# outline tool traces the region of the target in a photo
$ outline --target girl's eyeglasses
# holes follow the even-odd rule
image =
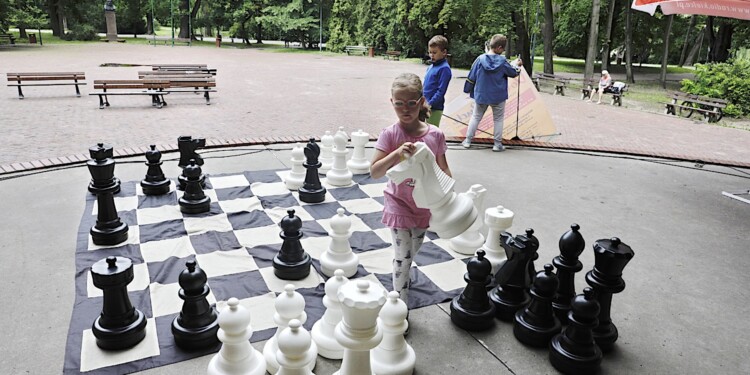
[[[417,106],[420,101],[421,98],[417,100],[410,100],[405,102],[403,101],[394,101],[392,102],[394,107],[397,108],[402,108],[405,106],[409,108],[413,108]]]

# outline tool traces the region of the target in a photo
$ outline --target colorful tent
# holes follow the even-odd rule
[[[662,12],[667,15],[674,14],[693,14],[714,16],[750,20],[750,0],[633,0],[631,8],[637,10],[645,12],[653,15],[657,7],[660,7]]]

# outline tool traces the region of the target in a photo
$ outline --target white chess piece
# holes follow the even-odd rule
[[[310,351],[312,341],[310,335],[305,329],[300,321],[296,319],[292,319],[289,323],[289,326],[282,331],[278,337],[278,350],[276,358],[280,366],[279,370],[275,375],[314,375],[312,371],[308,368],[308,364],[313,360],[314,353]]]
[[[331,169],[334,160],[332,151],[334,146],[334,141],[330,131],[325,131],[325,134],[321,138],[320,146],[321,150],[320,154],[319,159],[322,165],[318,170],[319,174],[325,174]]]
[[[365,151],[365,146],[369,140],[369,134],[360,129],[351,133],[351,142],[354,147],[353,153],[351,159],[347,162],[347,166],[353,174],[365,174],[369,173],[370,167],[370,161],[366,158]]]
[[[381,342],[383,335],[377,324],[377,317],[379,312],[386,300],[386,290],[380,285],[364,279],[348,283],[339,288],[338,296],[341,303],[343,316],[342,321],[336,327],[334,335],[339,344],[345,348],[341,368],[333,375],[373,375],[370,360],[370,351]]]
[[[320,258],[321,270],[323,274],[329,277],[333,276],[336,269],[343,269],[345,277],[351,277],[356,274],[359,263],[359,259],[357,255],[353,253],[349,241],[352,234],[350,230],[351,226],[351,217],[344,215],[345,210],[342,208],[338,208],[337,213],[330,221],[331,231],[329,234],[331,241],[329,246],[326,252],[322,254]]]
[[[408,313],[408,309],[406,305],[399,297],[399,292],[391,291],[388,295],[388,299],[380,311],[378,319],[378,325],[383,332],[383,339],[379,345],[371,351],[371,365],[373,373],[379,375],[409,375],[413,374],[416,362],[416,358],[414,350],[405,340],[403,334],[409,325],[406,319]]]
[[[266,343],[263,350],[263,354],[269,373],[275,374],[279,368],[279,364],[276,359],[276,355],[278,348],[278,336],[289,323],[293,319],[298,319],[303,325],[308,317],[304,311],[305,305],[304,297],[300,293],[296,292],[294,284],[286,284],[283,292],[278,295],[275,301],[275,312],[273,317],[274,321],[278,328],[274,336],[269,339]],[[317,357],[317,347],[313,342],[309,351],[315,353],[312,362],[307,365],[311,371],[315,366]]]
[[[298,190],[303,185],[306,174],[306,170],[303,165],[304,161],[305,161],[304,150],[300,143],[296,143],[291,152],[292,155],[291,160],[292,168],[285,177],[284,180],[287,189],[294,191]]]
[[[455,237],[450,240],[450,245],[453,250],[458,253],[468,255],[474,255],[477,250],[484,244],[485,239],[482,233],[480,232],[483,225],[482,215],[478,214],[476,219],[472,225],[463,233]],[[471,186],[469,190],[465,193],[472,199],[477,212],[481,212],[483,202],[487,189],[480,184],[476,184]]]
[[[348,186],[352,184],[352,172],[348,169],[346,160],[348,153],[346,146],[348,139],[347,134],[343,131],[343,127],[340,127],[338,132],[334,136],[334,143],[335,147],[332,151],[334,156],[334,161],[331,169],[326,174],[326,180],[328,184],[335,186]]]
[[[489,260],[492,265],[492,275],[494,275],[507,258],[505,251],[500,242],[500,234],[510,228],[512,224],[514,216],[513,212],[502,206],[497,206],[486,209],[484,218],[485,222],[488,227],[488,232],[485,243],[481,248],[486,254],[485,258]]]
[[[312,337],[318,348],[318,352],[320,356],[330,359],[343,359],[344,348],[334,339],[334,332],[336,325],[342,320],[342,313],[341,304],[338,298],[338,289],[349,281],[344,275],[344,270],[336,269],[333,275],[325,284],[325,295],[323,298],[323,303],[326,309],[322,317],[313,326],[311,332]]]
[[[223,344],[219,352],[210,359],[207,371],[208,375],[262,375],[266,373],[266,364],[262,355],[251,346],[249,340],[253,332],[250,325],[251,317],[249,312],[245,307],[240,305],[238,298],[230,298],[227,303],[227,307],[219,313],[218,322],[220,328],[217,333],[218,338]]]

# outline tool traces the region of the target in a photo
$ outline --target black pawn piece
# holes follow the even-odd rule
[[[592,329],[597,326],[597,319],[600,309],[599,304],[594,296],[594,292],[591,288],[586,287],[583,294],[575,297],[571,304],[571,310],[568,316],[569,324],[562,333],[552,338],[549,345],[549,359],[552,365],[559,371],[565,374],[579,374],[583,375],[594,374],[599,370],[602,358],[602,351],[595,343],[592,333]]]
[[[601,309],[598,319],[598,325],[593,331],[594,339],[604,353],[610,351],[618,337],[618,330],[611,320],[611,310],[612,294],[619,293],[625,289],[625,283],[621,276],[624,268],[633,257],[635,252],[618,238],[614,236],[611,240],[603,239],[597,240],[594,245],[595,259],[594,268],[586,274],[586,281],[594,290]]]
[[[507,259],[498,270],[495,276],[497,286],[490,293],[490,298],[496,309],[496,317],[505,321],[512,321],[517,311],[527,305],[530,300],[528,289],[530,282],[528,272],[528,264],[536,253],[537,248],[527,236],[519,235],[514,237],[507,237],[507,242],[503,246],[506,251]]]
[[[95,263],[91,268],[91,273],[94,286],[103,290],[103,305],[102,312],[93,323],[92,331],[96,339],[97,346],[105,350],[118,350],[130,348],[142,341],[145,336],[147,321],[143,313],[132,306],[127,290],[127,285],[134,279],[133,266],[131,260],[123,257],[110,256]]]
[[[315,141],[314,138],[310,138],[309,142],[304,149],[304,152],[306,159],[303,165],[306,169],[306,176],[302,187],[299,188],[299,196],[301,201],[307,203],[319,203],[325,200],[326,189],[321,184],[318,171],[322,164],[318,159],[320,152],[320,148]]]
[[[288,213],[281,221],[280,225],[282,230],[280,236],[284,242],[279,252],[273,259],[274,274],[279,278],[283,280],[298,280],[306,278],[310,274],[311,260],[310,255],[305,252],[301,245],[300,240],[304,234],[300,230],[302,226],[302,222],[300,218],[294,215],[295,211],[289,208]]]
[[[486,291],[486,287],[491,281],[490,277],[492,266],[488,259],[485,258],[485,251],[479,250],[476,257],[471,258],[467,265],[467,272],[464,276],[467,285],[460,295],[455,297],[452,301],[450,306],[452,322],[462,328],[471,331],[481,331],[489,329],[494,325],[495,315],[495,306],[490,302]]]
[[[190,159],[194,160],[197,165],[201,166],[205,163],[200,155],[195,151],[199,148],[205,147],[206,143],[205,138],[199,138],[193,139],[192,136],[180,136],[178,139],[178,149],[180,153],[180,159],[178,165],[181,169],[190,164]]]
[[[219,343],[217,335],[218,327],[218,315],[215,307],[210,305],[206,298],[210,291],[208,286],[206,273],[198,266],[195,260],[186,261],[187,268],[181,272],[178,279],[180,287],[179,296],[184,302],[179,316],[174,319],[172,325],[172,331],[176,344],[183,349],[192,350],[215,346]]]
[[[89,148],[89,152],[91,159],[87,161],[87,166],[92,177],[88,189],[93,195],[103,190],[110,191],[114,194],[120,193],[120,180],[114,176],[115,162],[113,158],[113,150],[112,146],[99,143],[97,145]]]
[[[147,160],[146,164],[148,168],[145,178],[140,184],[145,195],[161,195],[169,192],[171,181],[165,177],[161,167],[161,152],[157,150],[155,145],[150,145],[150,149],[145,154]]]
[[[529,288],[531,287],[531,283],[533,283],[537,273],[534,262],[540,257],[537,251],[539,248],[539,242],[537,238],[533,236],[534,230],[529,227],[526,231],[526,236],[531,242],[536,249],[534,255],[530,261],[528,266],[529,280],[530,283],[528,287]]]
[[[184,194],[178,201],[181,212],[189,214],[196,214],[210,211],[210,198],[206,196],[201,185],[200,179],[202,175],[201,169],[192,159],[189,165],[184,168],[182,176],[186,181],[186,185]]]
[[[553,272],[553,266],[550,264],[545,264],[544,271],[539,272],[536,276],[530,292],[531,296],[531,302],[526,308],[518,311],[515,316],[514,329],[514,334],[516,338],[524,344],[536,347],[544,347],[548,346],[551,339],[561,331],[561,325],[560,320],[556,317],[552,308],[552,299],[558,287],[559,282],[556,276]]]
[[[585,241],[579,230],[580,228],[578,224],[572,224],[571,229],[565,232],[560,238],[559,243],[560,255],[553,259],[553,264],[557,270],[557,274],[560,284],[556,295],[553,300],[553,308],[556,315],[563,325],[567,324],[567,319],[571,301],[576,296],[575,285],[575,273],[581,271],[583,267],[582,263],[577,259],[585,247]]]

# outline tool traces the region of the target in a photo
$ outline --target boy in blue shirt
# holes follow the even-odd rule
[[[428,51],[432,62],[425,75],[423,94],[431,110],[431,116],[425,121],[438,127],[442,116],[445,100],[445,95],[452,76],[452,71],[446,59],[448,39],[441,35],[432,37],[428,44]]]

